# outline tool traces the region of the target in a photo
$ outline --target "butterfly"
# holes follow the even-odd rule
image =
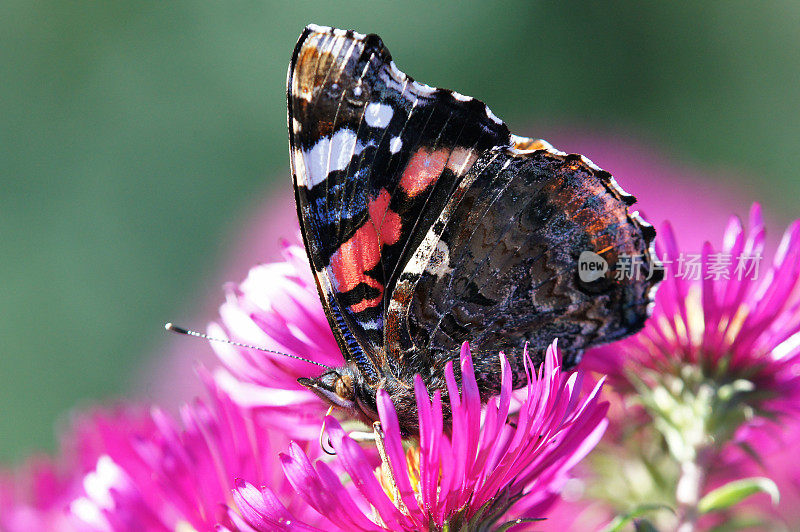
[[[444,369],[449,361],[458,361],[461,343],[469,341],[482,400],[500,391],[499,352],[503,351],[511,364],[514,388],[526,384],[523,352],[526,346],[535,365],[543,360],[546,347],[557,337],[567,367],[577,364],[585,348],[625,337],[640,330],[651,309],[654,289],[662,277],[652,245],[656,230],[628,209],[636,200],[618,186],[612,176],[581,155],[561,153],[545,141],[516,136],[483,102],[459,93],[422,84],[400,71],[379,36],[311,25],[304,30],[294,50],[287,77],[288,118],[291,166],[302,235],[324,309],[347,364],[301,382],[325,401],[368,423],[378,419],[375,394],[382,388],[392,396],[404,434],[418,433],[413,381],[418,373],[430,390],[445,389]],[[632,258],[638,262],[637,275],[618,276],[618,262]],[[580,275],[581,260],[589,254],[598,266],[595,276]]]

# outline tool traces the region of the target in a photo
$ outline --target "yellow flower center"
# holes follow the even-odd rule
[[[399,500],[399,490],[396,484],[394,472],[391,465],[385,457],[382,457],[382,464],[376,468],[375,472],[376,476],[385,492],[396,506],[401,507],[402,503]],[[420,499],[420,468],[419,451],[418,447],[412,445],[407,450],[405,455],[407,472],[413,490],[417,498]]]

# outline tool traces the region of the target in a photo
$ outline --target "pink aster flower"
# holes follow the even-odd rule
[[[105,530],[174,529],[181,527],[197,530],[211,530],[217,523],[232,527],[226,506],[237,477],[251,478],[259,484],[270,485],[288,507],[306,520],[316,523],[321,517],[303,504],[299,508],[289,495],[290,489],[277,462],[278,451],[287,444],[286,435],[270,430],[265,419],[256,412],[239,406],[215,386],[209,375],[202,374],[210,395],[208,403],[199,400],[181,410],[181,425],[160,411],[155,409],[151,415],[156,429],[144,439],[122,435],[112,430],[104,433],[108,447],[106,463],[98,462],[97,475],[112,481],[103,480],[103,489],[91,493],[87,490],[85,506],[72,507],[74,512],[95,505],[101,509],[100,515],[110,526]],[[316,443],[308,452],[316,453]]]
[[[63,510],[65,504],[79,489],[79,485],[70,478],[65,478],[58,469],[57,465],[50,460],[38,458],[30,461],[16,473],[4,473],[0,479],[0,530],[16,531],[29,530],[67,530],[70,524],[69,517]]]
[[[697,367],[703,375],[721,384],[739,382],[736,392],[743,400],[763,413],[800,413],[800,221],[794,222],[786,231],[771,264],[763,257],[765,232],[759,206],[754,204],[750,216],[750,229],[746,230],[738,218],[732,217],[725,231],[722,246],[717,250],[709,243],[704,244],[701,254],[692,255],[679,248],[671,226],[665,225],[659,235],[660,255],[670,262],[666,277],[657,294],[654,314],[640,333],[621,342],[591,350],[584,359],[586,364],[609,377],[615,386],[623,389],[651,375],[677,375],[687,366]],[[693,258],[696,264],[693,275],[688,271]],[[645,374],[644,367],[653,371]]]
[[[73,419],[71,430],[63,436],[60,459],[35,458],[18,471],[3,473],[0,477],[0,530],[11,532],[37,530],[79,531],[88,530],[101,530],[70,511],[71,503],[100,486],[95,470],[107,448],[100,435],[100,427],[113,426],[116,433],[123,434],[150,434],[154,427],[152,421],[144,410],[132,407],[120,407],[103,411],[97,410],[81,414]]]
[[[199,400],[181,410],[179,423],[157,408],[148,413],[135,410],[93,414],[80,418],[65,446],[61,460],[38,470],[36,475],[17,476],[0,486],[0,529],[10,531],[47,530],[120,532],[124,531],[213,530],[218,524],[235,530],[228,508],[237,477],[244,477],[271,487],[290,511],[315,524],[325,519],[294,496],[279,464],[278,451],[289,443],[284,434],[270,430],[256,412],[240,407],[216,387],[208,374],[201,374],[210,394],[207,401]],[[11,489],[22,480],[34,489]],[[314,455],[319,446],[315,443],[306,451]]]
[[[208,329],[210,335],[309,359],[328,366],[340,367],[344,361],[324,313],[304,249],[287,243],[283,247],[284,261],[256,266],[251,269],[245,281],[238,285],[228,285],[226,301],[220,308],[221,325],[213,324]],[[324,370],[320,366],[291,357],[222,343],[213,343],[214,348],[224,368],[215,372],[215,380],[238,404],[252,408],[270,409],[265,421],[301,439],[317,439],[322,418],[328,406],[296,381],[300,377],[315,377]]]
[[[676,510],[677,522],[665,526],[671,515],[658,514],[662,526],[692,530],[699,526],[709,526],[722,515],[700,516],[699,501],[710,490],[748,476],[773,476],[767,466],[752,467],[752,453],[765,456],[779,448],[782,430],[800,422],[800,221],[789,226],[771,262],[764,257],[765,233],[759,206],[752,206],[748,231],[737,217],[729,221],[720,247],[706,243],[699,254],[680,249],[670,225],[663,226],[657,243],[668,270],[657,295],[654,313],[641,332],[620,342],[591,350],[584,359],[585,367],[607,375],[616,391],[644,407],[639,416],[615,419],[620,431],[612,431],[606,456],[624,456],[628,466],[643,456],[659,473],[661,480],[603,494],[621,511],[638,503],[668,499]],[[606,467],[607,484],[620,474]],[[646,501],[631,500],[643,493]],[[638,427],[639,440],[632,436]]]
[[[518,412],[510,414],[512,398],[510,365],[501,353],[502,390],[499,396],[491,398],[483,411],[473,371],[471,354],[466,343],[461,352],[461,373],[464,377],[460,393],[451,362],[446,369],[447,388],[452,414],[450,427],[446,427],[440,389],[431,396],[419,376],[414,380],[420,428],[419,439],[404,452],[396,410],[387,393],[378,392],[380,426],[375,429],[382,459],[376,472],[374,460],[342,428],[334,417],[325,419],[337,457],[334,466],[342,469],[353,482],[343,485],[338,474],[325,461],[314,461],[295,443],[281,459],[286,476],[304,502],[326,516],[342,530],[460,530],[462,526],[477,527],[523,519],[543,517],[567,478],[567,472],[595,446],[606,428],[605,414],[609,404],[598,401],[599,383],[584,400],[579,400],[582,374],[562,374],[555,343],[549,349],[537,376],[531,375],[528,361],[529,379]],[[281,504],[273,491],[242,482],[233,497],[244,521],[254,530],[290,530],[288,523],[300,530],[318,530]]]

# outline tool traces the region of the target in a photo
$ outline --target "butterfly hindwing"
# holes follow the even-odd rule
[[[384,319],[396,280],[429,226],[436,220],[459,183],[479,157],[492,148],[510,143],[510,132],[480,101],[417,83],[397,69],[379,37],[309,25],[297,43],[287,81],[291,158],[298,212],[303,236],[329,320],[345,356],[354,361],[370,380],[377,380],[384,367],[396,364],[398,360],[386,357]]]
[[[393,295],[387,321],[394,344],[387,349],[414,363],[410,372],[439,371],[446,361],[456,359],[459,345],[466,340],[470,342],[482,391],[487,393],[499,387],[495,355],[504,349],[515,373],[515,386],[525,381],[520,354],[527,343],[537,364],[551,340],[559,338],[566,365],[575,364],[586,346],[611,341],[640,329],[658,277],[648,278],[656,263],[650,248],[655,232],[627,208],[634,200],[617,187],[611,176],[580,156],[561,153],[544,143],[517,138],[513,146],[487,153],[466,176],[437,221],[427,230],[423,244],[408,262]],[[604,276],[587,283],[578,277],[578,259],[585,250],[601,255],[609,267]],[[617,263],[625,256],[639,258],[635,274],[618,279]]]

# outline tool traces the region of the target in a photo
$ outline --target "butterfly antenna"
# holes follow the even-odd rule
[[[211,337],[205,334],[178,326],[170,322],[165,324],[165,329],[174,333],[201,338],[211,341],[217,342],[260,351],[279,355],[291,358],[319,366],[329,370],[334,368],[318,362],[294,355],[234,341],[227,339]]]

